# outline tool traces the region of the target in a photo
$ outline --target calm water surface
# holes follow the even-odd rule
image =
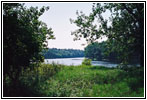
[[[52,64],[53,62],[57,64],[71,65],[81,65],[84,58],[83,57],[81,58],[65,58],[51,59],[45,59],[44,63],[45,62],[47,64]],[[116,64],[104,61],[92,61],[92,65],[95,65],[109,67],[115,67],[119,64]]]

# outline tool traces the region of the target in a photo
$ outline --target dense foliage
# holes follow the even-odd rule
[[[127,62],[134,53],[137,53],[140,58],[140,64],[143,68],[144,64],[144,4],[142,3],[106,3],[102,4],[100,3],[96,3],[98,4],[93,4],[92,11],[89,15],[90,16],[86,16],[83,12],[77,12],[77,18],[76,20],[72,20],[71,18],[71,22],[75,24],[80,28],[73,32],[72,31],[72,35],[75,35],[75,40],[78,40],[83,37],[86,38],[87,41],[91,42],[95,41],[100,38],[105,36],[106,37],[107,37],[109,42],[108,43],[110,46],[113,42],[114,44],[112,50],[114,50],[120,53],[122,55],[120,56],[123,60],[123,62]],[[110,16],[109,15],[105,16],[104,15],[105,11],[107,14],[110,13]],[[109,18],[105,18],[108,17],[110,17]]]
[[[76,66],[71,65],[71,66],[51,64],[46,64],[40,63],[44,58],[79,57],[84,57],[84,54],[82,50],[64,49],[59,49],[53,48],[46,51],[44,50],[47,46],[47,40],[55,38],[51,28],[48,28],[46,24],[39,20],[39,18],[43,13],[49,9],[49,7],[43,7],[39,10],[35,7],[26,8],[23,4],[13,3],[3,3],[3,83],[3,97],[18,97],[36,97],[40,96],[45,97],[45,96],[52,97],[144,97],[144,68],[142,67],[129,66],[129,67],[124,66],[122,71],[119,67],[115,68],[106,68],[102,66],[91,66],[91,60],[87,59],[83,61],[82,65]],[[143,52],[144,44],[143,46],[144,39],[143,35],[144,31],[144,5],[140,3],[118,3],[112,4],[93,4],[93,12],[89,16],[85,16],[81,11],[81,15],[78,14],[77,20],[73,20],[71,21],[81,28],[72,33],[77,37],[74,39],[79,39],[83,36],[88,41],[92,42],[105,35],[108,39],[106,42],[89,44],[85,49],[85,56],[97,60],[104,59],[115,59],[119,56],[123,62],[124,61],[129,62],[129,59],[133,57],[134,54],[138,54],[137,57],[140,57],[140,63],[143,67]],[[102,13],[109,9],[112,15],[109,21],[103,18]],[[99,20],[99,27],[93,24],[96,18],[100,19]],[[108,21],[111,25],[108,25]]]
[[[107,68],[100,66],[87,66],[83,65],[79,66],[72,66],[58,65],[52,64],[54,65],[45,64],[41,64],[40,67],[36,68],[33,70],[28,69],[22,72],[21,76],[20,77],[21,83],[25,84],[21,87],[21,92],[17,93],[19,94],[14,94],[14,92],[12,92],[11,88],[7,90],[10,93],[4,96],[19,96],[24,97],[22,96],[39,97],[37,96],[44,97],[142,97],[144,96],[143,81],[143,77],[142,68],[133,68],[135,67],[130,68],[126,73],[126,71],[114,68]],[[6,84],[9,84],[9,79],[7,79],[8,83]]]
[[[114,62],[118,63],[122,62],[123,59],[121,58],[121,54],[115,50],[116,51],[112,50],[113,46],[115,46],[112,42],[111,45],[110,44],[109,46],[107,42],[109,41],[104,41],[100,43],[96,42],[90,44],[86,47],[84,51],[85,57],[89,58],[93,60],[100,60]],[[131,55],[130,59],[128,61],[129,64],[139,64],[139,57],[137,53],[133,53],[135,54]]]
[[[31,63],[37,63],[43,61],[43,56],[41,55],[41,51],[47,46],[46,41],[47,43],[47,39],[51,39],[54,38],[52,29],[47,27],[47,25],[41,21],[39,21],[39,17],[46,11],[50,8],[48,7],[42,7],[39,11],[38,8],[30,7],[28,10],[23,4],[13,3],[3,3],[3,58],[3,67],[4,83],[7,76],[11,79],[12,85],[11,83],[12,87],[10,87],[15,89],[13,90],[17,90],[19,82],[19,76],[21,72],[21,70],[26,68],[27,66],[28,68]]]
[[[84,55],[84,51],[83,50],[69,49],[61,49],[53,48],[49,48],[48,50],[43,52],[43,54],[45,58],[45,59],[56,58],[69,58],[72,57],[70,58],[75,57],[83,57]]]
[[[96,43],[89,44],[85,49],[85,57],[87,57],[93,60],[106,60],[115,62],[119,62],[119,60],[118,57],[119,59],[118,53],[113,51],[114,52],[110,51],[112,47],[109,46],[108,48],[107,42],[100,42],[102,43],[94,42]]]

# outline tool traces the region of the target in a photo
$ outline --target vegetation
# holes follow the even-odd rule
[[[85,58],[82,63],[82,65],[91,65],[91,59],[89,59]]]
[[[127,63],[132,55],[136,53],[138,54],[140,58],[139,57],[140,64],[143,68],[144,64],[144,3],[105,3],[103,4],[99,3],[95,3],[97,4],[93,4],[92,11],[87,17],[81,10],[80,14],[79,12],[75,13],[77,14],[77,19],[75,20],[71,19],[71,23],[77,24],[75,25],[79,27],[75,32],[72,32],[72,35],[75,35],[75,39],[73,40],[80,40],[80,38],[85,37],[88,42],[92,42],[97,40],[98,39],[103,37],[107,37],[108,39],[108,45],[112,45],[113,42],[113,46],[112,50],[119,52],[121,54],[122,62],[125,63],[123,62]],[[110,13],[110,17],[108,18],[104,17],[103,15],[105,12]]]
[[[12,3],[3,3],[3,70],[3,96],[14,97],[21,97],[25,96],[28,97],[37,96],[62,97],[144,97],[144,3],[119,3],[93,4],[92,11],[88,17],[83,13],[77,13],[78,16],[76,20],[71,20],[71,22],[77,25],[80,28],[71,34],[75,36],[74,40],[78,40],[83,37],[90,43],[85,49],[85,56],[92,59],[97,60],[105,59],[108,60],[116,60],[121,62],[120,67],[114,68],[106,68],[102,66],[91,66],[91,59],[84,59],[82,65],[76,66],[69,66],[57,64],[43,64],[44,58],[71,57],[83,57],[83,51],[79,50],[66,49],[62,50],[53,48],[54,49],[48,49],[46,53],[45,50],[47,47],[47,39],[54,39],[54,37],[52,29],[47,27],[45,23],[39,20],[39,18],[43,13],[49,9],[49,7],[42,7],[40,10],[36,7],[25,8],[24,4]],[[127,66],[130,61],[135,58],[140,63],[141,67],[131,66]],[[109,39],[104,42],[100,43],[96,43],[95,41],[104,36]],[[104,18],[102,14],[107,11],[109,11],[111,15],[109,19]],[[93,24],[96,23],[96,18],[98,18],[98,25]]]
[[[3,6],[3,50],[4,52],[3,57],[4,55],[3,62],[3,70],[4,80],[6,80],[6,77],[9,76],[9,77],[13,83],[11,87],[12,88],[17,89],[20,82],[19,81],[19,77],[21,70],[26,68],[29,67],[30,64],[34,63],[38,64],[39,62],[44,61],[42,54],[41,56],[41,51],[48,45],[44,43],[49,39],[53,39],[54,38],[53,33],[51,28],[47,28],[47,25],[39,20],[39,18],[45,11],[49,9],[49,7],[42,7],[39,11],[37,7],[36,8],[32,7],[28,9],[22,4],[14,3],[4,3]]]
[[[93,43],[88,45],[85,49],[85,57],[87,57],[93,60],[105,60],[113,62],[119,62],[120,59],[117,58],[119,57],[117,52],[111,51],[111,48],[113,48],[109,46],[108,48],[107,41],[104,42],[104,41],[100,43],[96,42]]]
[[[19,94],[12,94],[15,92],[11,92],[15,90],[11,90],[12,88],[7,89],[6,93],[4,93],[6,97],[7,96],[33,96],[64,97],[142,97],[144,96],[143,79],[143,68],[139,67],[133,67],[129,68],[129,71],[113,68],[108,68],[100,66],[88,66],[84,65],[76,66],[70,66],[51,64],[52,65],[46,64],[41,64],[39,68],[35,67],[35,69],[34,70],[30,70],[30,68],[22,72],[20,77],[21,83],[23,87],[20,88],[20,90]],[[10,86],[10,82],[8,78],[5,85]]]
[[[118,63],[120,63],[124,60],[121,58],[121,54],[118,52],[113,50],[112,52],[112,49],[114,45],[113,43],[110,45],[108,45],[108,41],[104,41],[100,43],[96,42],[90,44],[86,47],[84,51],[85,57],[89,58],[93,60],[100,60],[113,62]],[[131,59],[128,60],[128,64],[139,64],[139,55],[136,53],[131,55],[130,56]]]
[[[45,59],[56,58],[66,58],[79,57],[84,57],[84,51],[80,50],[70,49],[61,49],[53,48],[49,48],[48,50],[43,52],[43,57],[44,55]]]

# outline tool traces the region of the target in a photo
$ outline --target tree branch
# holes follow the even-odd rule
[[[134,14],[130,8],[125,5],[127,4],[122,4],[125,9],[126,9],[129,14],[131,14],[135,21],[136,19],[137,21],[137,16]]]

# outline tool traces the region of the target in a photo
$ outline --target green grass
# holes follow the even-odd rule
[[[140,75],[142,71],[138,72],[138,69],[136,73],[136,69],[130,71],[126,71],[119,69],[111,68],[107,68],[100,66],[88,66],[84,65],[78,66],[71,66],[57,65],[55,64],[51,65],[45,64],[43,64],[38,68],[37,73],[35,70],[31,71],[29,70],[24,72],[22,76],[21,77],[21,81],[27,88],[28,86],[30,90],[31,88],[29,96],[37,96],[58,97],[143,97],[144,95],[143,80],[144,78]],[[131,74],[134,73],[135,72],[135,74]]]

